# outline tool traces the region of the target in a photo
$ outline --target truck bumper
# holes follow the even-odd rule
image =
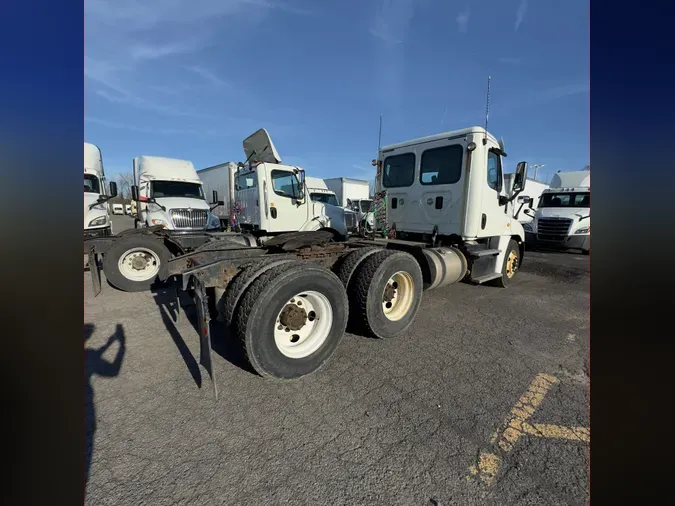
[[[110,226],[105,227],[93,229],[84,229],[84,240],[101,237],[107,237],[112,235]]]
[[[525,232],[526,244],[534,246],[539,246],[560,249],[580,249],[586,251],[590,251],[590,235],[576,235],[566,236],[554,239],[543,238],[538,234],[530,232]]]

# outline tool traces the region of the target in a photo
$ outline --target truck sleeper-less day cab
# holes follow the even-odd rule
[[[106,180],[103,167],[101,150],[91,143],[84,143],[84,239],[108,236],[112,235],[112,228],[107,201],[117,195],[117,189],[115,181],[110,183],[110,192],[106,191]]]
[[[395,230],[397,239],[352,239],[338,243],[331,228],[278,234],[250,247],[221,240],[171,259],[159,279],[179,278],[181,288],[193,292],[197,306],[202,355],[201,361],[210,373],[214,390],[218,387],[213,375],[209,318],[216,313],[243,348],[252,367],[263,377],[284,380],[301,377],[318,369],[333,355],[349,323],[352,332],[385,339],[398,336],[410,327],[420,306],[423,290],[441,287],[465,279],[478,283],[490,281],[505,287],[514,278],[523,256],[523,230],[508,207],[524,187],[528,164],[519,162],[511,196],[505,196],[502,169],[503,145],[481,128],[475,127],[384,147],[377,160],[376,186],[387,193],[387,225]],[[277,230],[279,217],[307,203],[303,172],[296,168],[282,165],[266,132],[261,129],[243,143],[252,165],[238,174],[238,191],[250,191],[240,217],[256,232]],[[97,270],[92,277],[95,290],[101,290]],[[98,266],[92,249],[89,263]],[[146,239],[162,243],[155,233]]]
[[[583,254],[590,254],[590,170],[559,172],[553,176],[550,187],[542,192],[536,212],[529,208],[523,211],[534,219],[530,223],[523,225],[525,230],[527,244],[563,249],[580,249]]]

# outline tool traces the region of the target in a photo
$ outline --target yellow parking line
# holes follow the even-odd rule
[[[524,393],[511,411],[504,424],[506,427],[499,439],[495,432],[490,443],[494,443],[498,438],[498,445],[504,451],[510,451],[518,440],[524,434],[523,423],[533,415],[536,409],[541,403],[552,385],[558,382],[558,379],[550,375],[544,373],[540,373],[534,378],[526,392]]]
[[[586,442],[590,442],[590,431],[583,427],[567,427],[550,424],[530,424],[528,421],[542,402],[545,396],[552,386],[559,381],[556,377],[540,372],[533,380],[526,391],[521,397],[501,426],[503,430],[494,433],[490,441],[491,445],[497,445],[500,450],[505,453],[510,451],[521,436],[526,435],[547,438],[554,438]],[[481,451],[479,455],[477,464],[470,467],[468,479],[476,477],[488,485],[492,484],[499,470],[501,463],[501,458],[496,453]]]

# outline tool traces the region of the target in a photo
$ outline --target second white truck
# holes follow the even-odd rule
[[[534,219],[530,223],[523,225],[526,235],[527,244],[563,249],[579,249],[584,254],[590,254],[590,169],[580,171],[560,171],[553,176],[550,187],[542,192],[536,211],[526,208],[522,211]]]

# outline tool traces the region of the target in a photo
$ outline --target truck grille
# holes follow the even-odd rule
[[[206,229],[208,215],[207,211],[202,209],[171,209],[170,215],[176,229]]]
[[[357,225],[357,217],[355,213],[345,213],[345,224],[347,228],[347,229],[352,230],[350,229],[355,229]]]
[[[538,239],[552,241],[563,241],[568,234],[572,220],[568,218],[539,218],[537,225],[537,231]]]

